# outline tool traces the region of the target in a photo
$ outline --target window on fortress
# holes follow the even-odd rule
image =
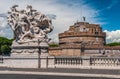
[[[95,34],[100,34],[97,32],[95,32]]]
[[[86,28],[83,28],[83,32],[86,32],[87,31]]]

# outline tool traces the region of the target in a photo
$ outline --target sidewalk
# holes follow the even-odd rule
[[[71,69],[57,68],[51,69],[53,68],[49,69],[50,68],[46,69],[39,69],[25,68],[0,68],[0,74],[26,74],[41,75],[51,75],[66,76],[77,76],[92,77],[99,77],[114,78],[119,78],[120,79],[120,70],[111,70],[113,69],[109,70],[97,69]]]

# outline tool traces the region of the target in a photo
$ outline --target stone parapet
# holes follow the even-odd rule
[[[86,32],[82,33],[84,32],[76,32],[78,33],[74,32],[68,32],[64,33],[60,33],[59,35],[59,39],[60,38],[73,37],[73,38],[76,37],[88,37],[86,36],[93,37],[97,37],[95,36],[100,37],[105,37],[107,35],[105,33],[99,34],[94,34],[90,33],[92,34]]]

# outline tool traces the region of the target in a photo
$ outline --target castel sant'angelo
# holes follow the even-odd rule
[[[120,47],[118,46],[111,47],[107,46],[105,46],[106,42],[106,33],[102,31],[102,29],[99,24],[91,24],[87,22],[83,21],[84,22],[79,22],[73,23],[75,24],[71,26],[70,25],[69,30],[68,30],[64,32],[59,34],[59,46],[57,47],[50,47],[49,51],[50,55],[59,56],[118,56],[118,53],[120,53]]]

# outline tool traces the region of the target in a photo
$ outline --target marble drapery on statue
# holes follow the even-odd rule
[[[51,32],[53,29],[52,23],[50,19],[46,16],[40,12],[36,11],[38,10],[33,9],[31,5],[29,5],[25,8],[27,9],[21,10],[19,10],[17,9],[18,5],[15,5],[11,7],[9,12],[7,13],[9,14],[8,19],[8,23],[11,27],[14,33],[15,42],[19,43],[20,44],[31,42],[33,41],[34,42],[48,41],[49,40],[47,36],[47,34]]]

